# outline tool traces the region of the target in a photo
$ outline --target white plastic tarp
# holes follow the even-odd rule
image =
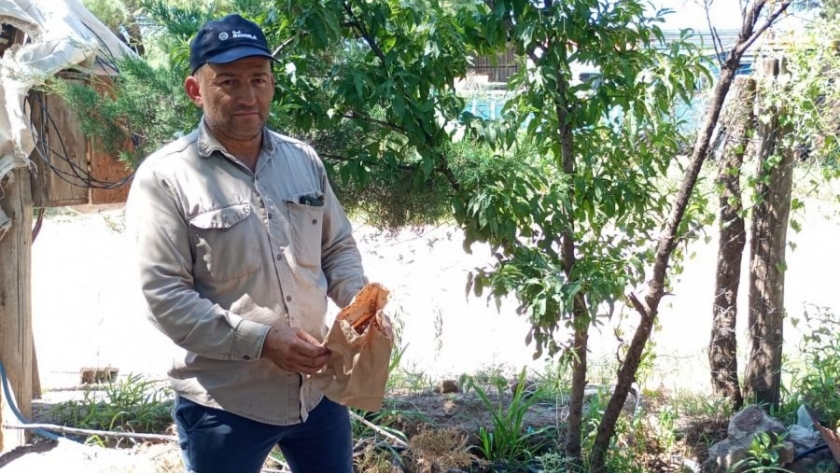
[[[110,60],[134,53],[103,24],[88,11],[79,0],[0,0],[0,23],[11,25],[25,33],[28,39],[25,44],[12,46],[0,59],[0,180],[14,168],[29,165],[29,155],[33,151],[35,141],[31,130],[29,117],[24,102],[29,90],[64,69],[75,67],[101,74],[114,73],[107,70],[97,58],[106,58]],[[11,224],[8,217],[0,209],[0,239]]]

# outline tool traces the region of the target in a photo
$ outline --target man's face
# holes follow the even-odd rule
[[[227,64],[206,64],[197,70],[195,74],[187,78],[185,85],[188,94],[194,103],[203,109],[206,122],[213,133],[223,140],[247,141],[260,136],[268,117],[270,106],[274,93],[274,80],[268,58],[255,56],[246,58]]]

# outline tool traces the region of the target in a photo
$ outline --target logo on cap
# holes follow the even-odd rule
[[[221,32],[218,37],[219,37],[220,40],[224,41],[228,39],[229,38],[229,34],[226,32]]]
[[[240,31],[234,29],[233,33],[233,37],[236,38],[248,38],[253,40],[257,40],[258,39],[255,35],[248,33],[244,33]]]

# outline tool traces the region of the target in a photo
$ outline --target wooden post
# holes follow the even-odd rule
[[[751,352],[745,375],[746,401],[762,404],[766,409],[779,407],[783,341],[784,300],[786,237],[791,206],[792,181],[795,164],[792,150],[784,147],[781,139],[790,132],[790,125],[780,125],[779,114],[784,111],[775,109],[772,104],[758,103],[761,108],[759,115],[767,115],[758,121],[757,176],[756,193],[759,201],[754,205],[752,217],[749,292],[749,326],[751,342]],[[761,65],[760,70],[765,77],[772,80],[786,73],[784,59],[766,59]],[[770,165],[770,159],[778,159],[777,163]]]
[[[25,417],[31,417],[31,403],[33,392],[33,374],[32,359],[34,354],[31,315],[31,255],[33,210],[29,171],[25,168],[17,168],[10,173],[4,186],[0,206],[12,221],[12,226],[0,242],[0,358],[5,366],[14,397],[14,402]],[[7,451],[27,443],[27,436],[23,431],[0,428],[0,451]],[[0,422],[18,423],[4,394],[0,393]]]

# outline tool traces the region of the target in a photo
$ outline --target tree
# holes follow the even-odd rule
[[[780,375],[782,371],[785,253],[789,212],[802,207],[802,201],[792,197],[792,179],[794,171],[806,172],[804,164],[822,171],[823,176],[814,176],[810,182],[816,183],[832,177],[832,164],[836,158],[837,117],[835,110],[838,94],[835,79],[837,72],[836,42],[837,29],[827,20],[818,20],[805,31],[790,37],[780,37],[764,53],[770,57],[759,63],[758,102],[754,92],[747,98],[739,98],[731,105],[746,115],[757,107],[760,111],[757,122],[745,130],[742,124],[754,120],[747,118],[724,124],[722,135],[730,136],[732,143],[726,148],[720,164],[721,202],[721,235],[713,328],[710,352],[713,386],[717,392],[730,398],[736,407],[740,405],[741,394],[738,385],[735,326],[737,289],[740,278],[740,264],[745,236],[742,198],[739,183],[744,153],[748,151],[744,137],[756,136],[755,161],[756,171],[750,175],[749,187],[753,192],[751,204],[745,206],[752,211],[749,292],[750,357],[745,380],[748,401],[777,408],[780,398]],[[791,224],[796,229],[799,225],[794,219]]]
[[[142,32],[136,16],[137,14],[137,4],[135,0],[85,0],[84,3],[86,8],[105,24],[114,34],[141,56],[145,54],[145,47],[143,41]]]
[[[747,238],[745,226],[741,188],[741,168],[755,129],[754,104],[756,93],[755,79],[739,76],[734,83],[735,93],[728,105],[728,115],[721,125],[723,140],[723,155],[719,163],[717,182],[719,197],[719,224],[720,234],[713,308],[713,323],[709,351],[709,358],[713,390],[715,394],[729,399],[734,409],[739,410],[743,404],[738,373],[736,328],[738,291],[740,286],[742,257]]]
[[[583,0],[540,4],[523,1],[489,3],[487,32],[504,31],[504,37],[531,63],[510,86],[519,91],[505,111],[506,131],[526,128],[517,142],[505,134],[496,147],[533,156],[521,160],[531,167],[484,176],[464,205],[465,213],[456,212],[469,238],[489,241],[498,260],[491,270],[479,272],[473,283],[478,294],[486,286],[496,298],[512,293],[521,301],[520,312],[529,317],[533,327],[529,340],[535,340],[538,350],[547,347],[550,357],[561,351],[572,365],[572,387],[565,449],[570,461],[581,466],[582,413],[590,325],[598,324],[603,308],[622,298],[625,290],[643,283],[646,265],[652,261],[654,232],[665,214],[668,191],[659,182],[678,153],[681,137],[670,112],[679,100],[690,101],[700,70],[697,51],[678,41],[663,51],[655,47],[663,38],[657,24],[661,16],[646,17],[641,2],[603,2]],[[600,71],[597,81],[579,81],[571,74],[574,62],[591,64]],[[554,334],[564,328],[574,332],[571,342],[558,341]]]
[[[769,408],[778,408],[781,398],[781,380],[784,319],[786,315],[784,304],[787,234],[791,211],[803,206],[802,200],[793,197],[794,172],[808,172],[807,166],[820,170],[822,175],[811,181],[816,182],[836,177],[837,137],[837,104],[840,97],[836,83],[839,63],[837,50],[838,30],[833,21],[821,20],[790,43],[780,57],[766,59],[759,83],[760,92],[758,138],[751,233],[750,296],[750,358],[745,378],[747,397]],[[790,225],[797,230],[800,224],[793,220]]]

